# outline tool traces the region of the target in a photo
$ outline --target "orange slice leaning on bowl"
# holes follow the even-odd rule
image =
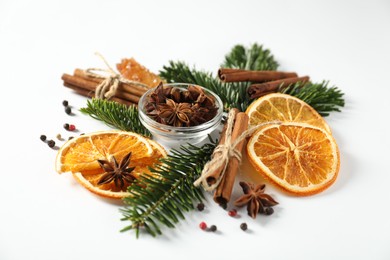
[[[114,130],[108,131],[96,132],[79,136],[70,140],[63,145],[58,152],[56,160],[56,171],[60,173],[71,172],[76,180],[87,189],[96,194],[105,197],[118,199],[128,196],[127,187],[133,182],[131,181],[143,174],[150,174],[149,167],[158,162],[159,159],[166,156],[164,148],[155,142],[135,133]],[[109,171],[120,168],[124,168],[120,171]]]
[[[319,193],[328,187],[335,181],[338,174],[340,163],[339,151],[336,142],[330,133],[322,128],[305,123],[290,122],[286,122],[281,124],[273,124],[265,126],[254,133],[247,144],[247,151],[249,160],[256,169],[265,177],[282,189],[294,195],[303,196]]]
[[[319,113],[306,103],[299,99],[290,95],[279,93],[274,93],[263,96],[256,100],[247,108],[246,112],[249,117],[249,126],[255,126],[265,122],[275,121],[284,122],[296,122],[305,123],[319,127],[329,132],[331,132],[328,125]]]

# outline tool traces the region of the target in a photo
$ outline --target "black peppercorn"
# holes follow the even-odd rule
[[[209,229],[210,231],[215,232],[217,229],[216,225],[211,225]]]
[[[246,223],[242,223],[240,226],[240,228],[244,231],[248,230],[246,229],[248,228]]]
[[[203,203],[199,203],[197,206],[197,208],[199,211],[203,211],[205,206],[204,205]]]
[[[70,124],[66,123],[63,125],[64,129],[69,130],[69,125]]]
[[[274,209],[270,207],[269,207],[265,209],[265,214],[268,215],[272,215],[274,213]]]
[[[258,213],[263,214],[265,214],[265,208],[263,207],[259,207],[259,209]]]
[[[62,101],[63,106],[67,107],[68,105],[68,101],[67,100],[63,100],[63,103]]]
[[[65,110],[66,114],[70,115],[72,112],[70,107],[69,106],[65,108]]]
[[[46,141],[47,138],[46,135],[41,135],[40,138],[41,141]]]
[[[218,205],[220,206],[224,209],[226,210],[227,208],[227,203],[226,202],[222,202]]]
[[[52,148],[55,146],[55,141],[51,140],[48,141],[48,145],[51,149]]]

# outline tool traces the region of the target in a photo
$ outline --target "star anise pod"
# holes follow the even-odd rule
[[[194,103],[198,104],[203,107],[214,107],[215,105],[215,101],[202,90],[203,91],[199,92],[197,97],[194,101]]]
[[[156,109],[158,104],[161,103],[163,103],[165,100],[165,96],[163,92],[163,86],[161,82],[160,83],[152,93],[150,94],[148,102],[145,105],[146,114],[153,119],[157,121],[158,117]]]
[[[177,127],[188,126],[190,122],[190,116],[193,112],[191,108],[191,104],[187,103],[177,103],[171,99],[167,99],[165,104],[161,104],[158,106],[159,116],[169,125],[171,125]]]
[[[164,123],[162,118],[161,118],[159,113],[158,110],[159,105],[156,105],[156,108],[152,109],[151,108],[149,112],[147,112],[147,114],[148,116],[155,121],[159,123]]]
[[[182,93],[180,89],[175,87],[174,87],[170,89],[169,97],[175,101],[175,102],[180,103],[181,101],[181,93]]]
[[[133,171],[135,167],[128,167],[130,163],[132,154],[131,152],[122,158],[119,164],[114,156],[112,158],[112,163],[105,160],[97,160],[100,166],[105,172],[98,181],[97,185],[107,184],[113,182],[117,188],[124,189],[125,182],[129,183],[133,183],[136,178],[131,172]]]
[[[159,84],[153,92],[151,93],[150,98],[149,104],[155,104],[164,103],[166,98],[166,90],[163,86],[163,84],[161,81]]]
[[[194,104],[192,107],[193,113],[191,114],[190,121],[190,125],[199,125],[210,120],[212,118],[210,114],[212,114],[208,108],[202,107],[198,104]]]
[[[203,89],[198,86],[194,85],[190,85],[187,89],[189,97],[188,98],[192,101],[190,102],[195,102],[198,98],[201,95],[205,95]]]
[[[264,192],[266,185],[264,184],[259,184],[255,186],[254,184],[245,182],[241,182],[239,183],[243,190],[244,194],[234,202],[234,205],[239,207],[242,206],[247,205],[247,209],[248,215],[255,219],[258,213],[265,213],[267,208],[272,207],[278,204],[278,202],[274,200],[271,196],[265,193]]]

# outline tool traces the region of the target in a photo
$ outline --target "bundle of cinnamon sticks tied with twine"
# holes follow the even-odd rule
[[[139,81],[131,80],[125,77],[120,73],[115,72],[101,54],[96,53],[99,57],[106,65],[107,69],[95,68],[81,69],[75,68],[73,75],[63,73],[62,78],[64,86],[73,90],[77,93],[84,96],[104,99],[108,99],[127,105],[133,105],[137,106],[140,98],[147,90],[154,87]],[[133,62],[132,66],[136,65],[144,69],[143,73],[151,77],[155,77],[159,83],[158,77],[139,64],[133,59],[128,60],[123,60],[122,64],[118,64],[119,67],[124,67],[127,63],[125,62]]]
[[[302,86],[309,81],[309,77],[307,76],[300,77],[294,72],[268,71],[260,71],[248,70],[225,68],[221,68],[218,72],[218,76],[222,82],[252,82],[248,89],[248,93],[251,99],[255,99],[265,95],[279,91],[282,88],[287,87],[292,84],[299,82]]]
[[[235,108],[229,110],[229,112],[227,120],[222,131],[219,143],[213,153],[212,158],[205,166],[200,177],[194,183],[195,186],[202,185],[206,191],[214,191],[214,201],[223,206],[226,206],[230,199],[239,165],[241,161],[241,153],[245,143],[246,136],[244,132],[247,130],[249,120],[247,115]]]
[[[73,75],[65,74],[62,75],[63,85],[73,90],[77,93],[84,96],[91,97],[98,97],[96,94],[98,87],[106,79],[93,77],[88,75],[87,71],[80,69],[75,69],[75,70]],[[119,82],[118,87],[116,90],[114,95],[108,98],[106,96],[105,98],[124,104],[129,105],[137,105],[140,98],[147,90],[147,88],[122,82]]]

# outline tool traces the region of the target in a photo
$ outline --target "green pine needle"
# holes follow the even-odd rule
[[[302,87],[300,83],[290,85],[286,88],[282,88],[281,92],[287,94],[294,96],[304,101],[314,108],[318,113],[325,117],[329,115],[329,112],[335,111],[340,112],[340,108],[344,106],[345,102],[343,98],[344,93],[342,93],[336,86],[328,87],[329,82],[325,81],[319,83],[313,83],[309,82],[303,85]]]
[[[150,132],[142,125],[138,117],[138,111],[137,107],[133,106],[127,106],[114,101],[98,99],[87,100],[87,107],[79,109],[81,112],[90,116],[95,119],[102,121],[109,126],[120,130],[127,131],[135,132],[147,137],[151,136]]]
[[[243,45],[237,45],[233,47],[230,53],[225,56],[225,60],[220,67],[228,68],[232,68],[250,70],[277,70],[279,64],[275,60],[269,49],[264,49],[262,45],[255,44],[246,49]]]
[[[122,220],[131,222],[132,223],[120,231],[124,231],[134,229],[137,237],[139,236],[140,228],[144,228],[147,232],[153,236],[162,234],[161,225],[173,228],[178,221],[185,218],[183,213],[194,209],[193,201],[203,201],[203,195],[202,191],[199,187],[195,187],[193,183],[200,175],[205,163],[209,160],[216,145],[213,141],[200,147],[189,145],[186,147],[181,147],[180,150],[171,150],[171,155],[161,160],[161,163],[150,169],[154,176],[142,175],[133,185],[129,186],[128,191],[131,195],[123,199],[127,206],[121,210],[123,216]]]

